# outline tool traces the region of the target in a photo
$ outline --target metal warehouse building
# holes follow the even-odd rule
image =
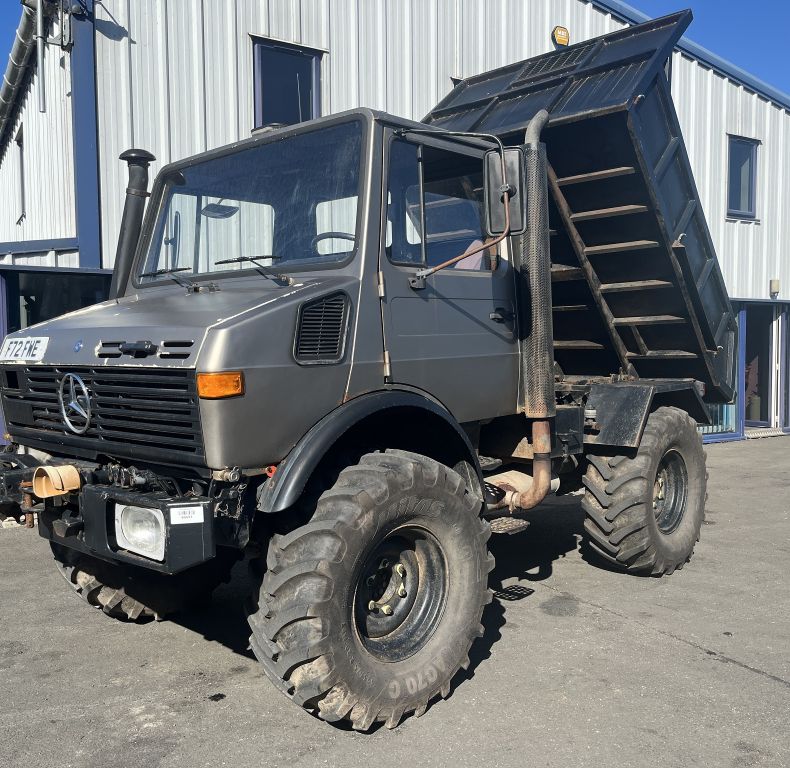
[[[24,0],[19,28],[0,92],[0,332],[4,334],[99,299],[106,294],[121,214],[127,171],[118,154],[132,146],[148,149],[158,158],[152,171],[173,160],[248,137],[255,127],[271,123],[290,123],[363,105],[419,120],[453,87],[452,81],[552,50],[554,28],[567,27],[572,44],[648,18],[617,0],[153,0],[79,0],[74,3]],[[731,439],[766,430],[790,432],[790,97],[684,38],[666,68],[704,208],[730,294],[737,306],[740,331],[739,388],[736,405],[717,407],[708,439]]]

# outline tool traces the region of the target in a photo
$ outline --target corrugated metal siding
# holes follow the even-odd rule
[[[463,77],[550,50],[550,30],[559,23],[570,27],[574,41],[622,27],[611,16],[577,0],[310,0],[239,0],[232,2],[161,0],[106,0],[96,6],[96,45],[102,215],[103,266],[112,266],[127,174],[117,155],[132,145],[150,150],[158,157],[153,173],[165,163],[249,136],[253,121],[253,69],[251,36],[269,37],[326,51],[322,63],[322,114],[329,114],[364,105],[418,120],[451,89],[453,75]]]
[[[97,7],[97,60],[104,266],[112,266],[125,186],[125,169],[116,157],[132,144],[153,151],[161,164],[249,136],[253,121],[252,36],[270,37],[327,51],[322,62],[322,113],[327,114],[364,105],[418,120],[450,90],[452,77],[464,77],[551,50],[550,30],[558,24],[570,28],[572,43],[621,28],[624,24],[581,0],[241,0],[230,2],[159,0],[107,0]],[[790,114],[678,52],[673,61],[673,91],[702,201],[730,292],[733,297],[768,299],[768,279],[780,277],[783,298],[790,298]],[[759,222],[726,220],[727,132],[759,139],[757,203]]]
[[[19,128],[23,127],[25,186],[25,218],[17,224],[20,211],[19,151],[16,142],[12,139],[0,161],[0,243],[75,237],[74,177],[73,166],[70,66],[69,56],[63,53],[55,46],[48,46],[45,57],[46,87],[46,113],[38,112],[38,76],[34,74],[31,86],[23,100],[12,134],[15,138]],[[60,34],[56,24],[50,36]]]
[[[790,300],[790,113],[714,71],[676,52],[673,58],[672,91],[705,212],[730,294],[733,298],[769,300],[769,279],[780,278],[782,288],[779,299]],[[727,219],[728,134],[758,139],[756,197],[757,221]]]

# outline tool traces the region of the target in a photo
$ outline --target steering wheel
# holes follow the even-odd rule
[[[311,242],[311,246],[315,251],[320,242],[327,239],[340,239],[355,242],[355,235],[350,233],[335,231],[328,231],[326,232],[320,233],[313,237]]]

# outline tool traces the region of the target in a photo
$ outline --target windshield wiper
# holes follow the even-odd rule
[[[183,287],[192,288],[194,284],[190,281],[177,277],[174,273],[186,271],[191,271],[191,267],[173,267],[175,268],[164,269],[160,269],[148,272],[140,273],[139,278],[166,276]]]
[[[214,264],[218,265],[247,262],[255,264],[259,271],[263,276],[271,278],[279,282],[283,282],[287,285],[293,284],[292,278],[281,273],[276,272],[261,264],[257,259],[260,258],[269,258],[274,259],[277,257],[269,256],[262,256],[256,257],[242,256],[215,261]]]

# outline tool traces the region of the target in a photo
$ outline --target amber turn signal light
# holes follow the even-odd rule
[[[238,396],[244,394],[244,380],[242,371],[234,372],[210,373],[199,373],[197,376],[197,389],[199,397],[205,399],[218,399]]]

